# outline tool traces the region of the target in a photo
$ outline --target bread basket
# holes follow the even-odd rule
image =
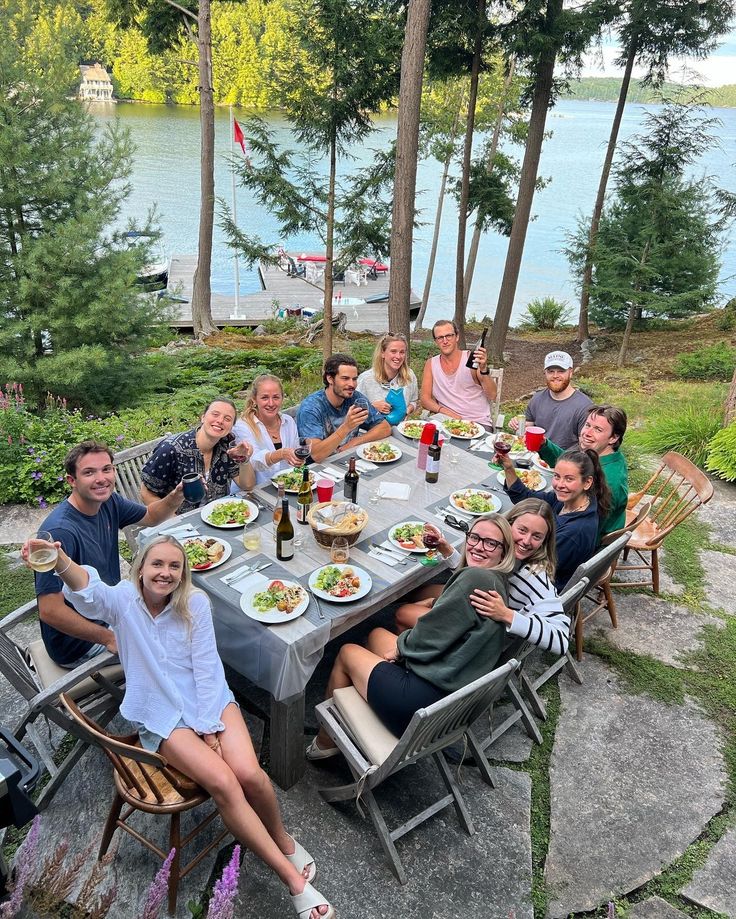
[[[330,548],[334,539],[339,536],[345,538],[349,546],[355,545],[368,520],[368,513],[357,505],[350,505],[356,510],[345,515],[344,519],[332,526],[317,526],[315,521],[319,519],[316,515],[324,516],[325,509],[333,508],[333,513],[349,506],[349,502],[333,500],[329,502],[321,502],[313,506],[309,512],[307,519],[310,525],[317,544],[326,548]]]

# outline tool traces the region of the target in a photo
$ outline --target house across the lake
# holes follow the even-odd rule
[[[81,80],[78,94],[80,99],[84,100],[105,102],[112,101],[113,85],[107,70],[98,61],[90,65],[80,64]]]

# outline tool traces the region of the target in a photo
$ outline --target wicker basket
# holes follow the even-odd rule
[[[350,547],[355,544],[368,521],[368,514],[360,507],[364,519],[357,527],[353,526],[344,528],[340,526],[318,529],[314,526],[314,515],[320,510],[328,505],[337,506],[349,503],[344,501],[320,502],[311,508],[307,518],[312,530],[317,545],[327,548],[331,547],[333,539],[340,536],[345,538]]]

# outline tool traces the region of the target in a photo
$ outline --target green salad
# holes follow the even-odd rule
[[[347,566],[342,569],[332,564],[322,569],[315,580],[314,585],[318,590],[336,597],[341,598],[354,595],[360,589],[360,580],[351,567]]]
[[[298,492],[302,483],[304,467],[299,467],[292,470],[283,472],[276,475],[272,478],[272,483],[276,486],[283,482],[285,491]],[[314,481],[314,476],[310,471],[309,476],[310,487]]]
[[[212,509],[207,512],[206,521],[216,526],[235,525],[244,525],[250,517],[250,512],[247,504],[243,501],[229,501],[215,505]]]
[[[256,593],[252,601],[252,605],[257,611],[262,613],[274,610],[288,614],[294,611],[303,601],[305,594],[303,589],[298,585],[286,584],[278,579],[270,582],[266,590]]]
[[[409,438],[420,438],[424,427],[424,422],[413,422],[405,422],[402,429],[402,433]]]
[[[452,494],[452,501],[460,508],[473,513],[481,514],[490,512],[494,510],[494,503],[492,493],[469,489]]]
[[[482,428],[474,422],[451,418],[443,421],[443,427],[447,429],[451,434],[460,436],[471,437],[483,432]]]

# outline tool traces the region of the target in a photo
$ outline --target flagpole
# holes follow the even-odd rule
[[[235,281],[235,314],[230,318],[240,318],[239,312],[240,300],[239,260],[236,248],[235,251],[234,259]],[[231,166],[232,194],[232,202],[233,222],[237,227],[236,183],[235,172]],[[234,144],[234,119],[232,105],[229,106],[230,124],[230,139],[231,153],[235,153]]]

